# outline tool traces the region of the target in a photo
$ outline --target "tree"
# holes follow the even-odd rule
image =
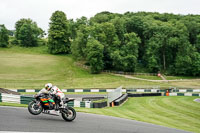
[[[125,17],[125,27],[127,32],[129,33],[133,32],[136,33],[141,40],[141,43],[139,45],[138,60],[142,60],[143,57],[145,53],[145,47],[146,49],[145,44],[144,31],[146,30],[145,23],[148,20],[144,20],[146,19],[142,16],[134,16],[136,15],[129,17]]]
[[[40,30],[34,25],[33,25],[26,23],[28,24],[23,24],[21,28],[20,29],[18,37],[20,40],[20,45],[25,47],[29,47],[38,46],[38,41],[39,37],[38,39],[39,34],[40,34],[38,30]]]
[[[53,13],[50,19],[52,21],[49,24],[50,27],[48,31],[48,47],[49,53],[53,54],[66,53],[70,53],[70,40],[69,24],[66,17],[65,13],[61,11],[57,11]]]
[[[104,66],[103,61],[103,52],[104,46],[98,41],[93,38],[91,38],[88,40],[87,47],[87,60],[90,65],[91,69],[91,73],[95,73],[94,74],[102,72],[100,71],[103,70]]]
[[[8,31],[4,25],[0,25],[0,47],[7,47],[9,42],[8,43],[9,38]]]
[[[90,19],[91,23],[103,23],[108,22],[113,18],[116,16],[112,15],[114,14],[106,11],[104,11],[99,13],[98,13],[93,17]]]
[[[118,37],[122,44],[123,42],[124,44],[124,34],[126,33],[125,20],[123,18],[117,17],[111,20],[111,21],[115,28],[116,32],[116,33]]]
[[[71,19],[69,21],[70,37],[73,41],[76,37],[77,35],[77,32],[83,28],[84,27],[89,25],[89,22],[86,17],[82,16],[80,19],[76,19],[76,22]]]
[[[71,51],[73,56],[77,59],[85,59],[87,55],[86,49],[86,45],[89,37],[90,32],[90,28],[84,25],[82,25],[80,29],[80,30],[77,31],[77,38],[76,36],[75,40],[73,40],[71,47]]]
[[[114,25],[111,23],[105,22],[107,23],[98,24],[94,24],[91,28],[91,35],[90,33],[91,37],[92,37],[99,41],[104,47],[104,52],[103,50],[104,57],[103,62],[104,60],[104,65],[105,69],[111,69],[113,67],[112,65],[111,52],[112,52],[117,49],[119,48],[120,44],[120,42],[116,33],[116,31]]]
[[[72,20],[74,19],[70,19],[69,21],[69,25],[70,37],[71,41],[72,41],[76,38],[77,34],[76,32],[77,30],[76,23]]]
[[[39,46],[38,45],[38,41],[42,36],[43,38],[44,31],[40,28],[38,27],[36,22],[34,22],[30,19],[20,19],[20,20],[16,22],[15,27],[16,27],[16,31],[15,36],[18,41],[20,46],[29,47]]]
[[[139,37],[137,37],[137,35],[133,32],[131,33],[126,33],[125,36],[125,46],[124,44],[122,48],[123,50],[126,55],[124,59],[124,62],[127,62],[125,66],[124,71],[130,71],[134,72],[136,67],[138,56],[138,48],[139,48],[138,44],[142,42],[141,41]]]
[[[200,18],[199,20],[198,16],[188,15],[181,19],[181,21],[187,28],[189,35],[189,41],[191,44],[195,44],[197,40],[197,35],[200,34]]]
[[[19,36],[19,32],[21,28],[23,25],[23,24],[27,23],[25,24],[31,24],[32,22],[32,20],[31,19],[27,19],[23,18],[19,20],[15,23],[15,30],[16,28],[15,37],[17,40],[20,40]]]
[[[137,63],[138,53],[138,43],[140,43],[140,38],[138,38],[136,34],[132,32],[133,33],[127,33],[124,35],[125,39],[125,43],[118,49],[113,52],[112,51],[111,57],[113,60],[113,65],[116,70],[134,72]]]
[[[183,45],[188,42],[188,36],[186,27],[181,23],[177,21],[164,22],[155,20],[148,24],[145,34],[146,42],[145,40],[146,45],[145,54],[144,58],[147,63],[147,67],[151,72],[155,72],[163,70],[165,72],[169,70],[172,72],[174,71],[169,69],[174,69],[174,65],[176,56],[177,56],[177,52],[181,49],[178,48],[182,46],[184,47],[188,45]]]
[[[178,75],[188,75],[199,76],[200,74],[200,53],[196,52],[196,50],[189,42],[187,43],[183,44],[187,46],[182,46],[180,47],[175,60],[175,74]]]
[[[89,25],[89,22],[87,18],[83,16],[79,19],[76,19],[76,23],[78,30],[79,28],[79,26],[84,25],[86,26]]]
[[[192,52],[194,53],[191,55],[192,63],[192,68],[189,74],[189,75],[192,74],[194,76],[200,76],[200,53],[196,52]]]
[[[198,34],[197,37],[197,41],[195,45],[195,47],[200,54],[200,34]]]
[[[189,34],[188,30],[184,24],[179,22],[175,22],[176,32],[178,35],[179,39],[177,45],[177,51],[174,64],[174,73],[177,75],[195,75],[200,72],[196,72],[192,71],[196,69],[197,70],[196,67],[199,67],[198,62],[198,54],[196,54],[196,48],[190,43],[189,38]]]

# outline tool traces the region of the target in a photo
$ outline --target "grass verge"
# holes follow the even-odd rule
[[[28,107],[28,105],[24,104],[11,103],[1,102],[0,101],[0,106],[8,106],[21,107]]]
[[[200,97],[142,97],[140,98],[129,98],[127,102],[121,106],[119,107],[109,108],[109,107],[101,109],[96,109],[76,108],[77,112],[78,111],[97,114],[113,116],[118,117],[135,120],[142,121],[155,124],[173,128],[181,129],[183,130],[195,132],[199,132],[200,126],[200,113],[199,115],[200,107],[200,103],[194,102],[193,100]]]

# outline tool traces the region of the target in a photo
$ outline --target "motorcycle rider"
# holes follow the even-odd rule
[[[65,97],[64,93],[56,86],[54,86],[50,83],[46,83],[48,84],[45,84],[45,88],[44,88],[38,92],[38,94],[45,93],[49,94],[53,94],[53,95],[57,96],[58,99],[59,97],[61,107],[59,108],[64,108],[64,104],[63,101]]]

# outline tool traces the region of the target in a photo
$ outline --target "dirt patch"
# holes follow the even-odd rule
[[[9,94],[20,95],[20,93],[6,89],[2,88],[0,88],[0,93],[5,93]]]

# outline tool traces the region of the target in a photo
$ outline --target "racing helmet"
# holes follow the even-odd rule
[[[51,83],[47,83],[46,85],[45,83],[45,89],[48,91],[50,91],[52,87],[52,84]]]

